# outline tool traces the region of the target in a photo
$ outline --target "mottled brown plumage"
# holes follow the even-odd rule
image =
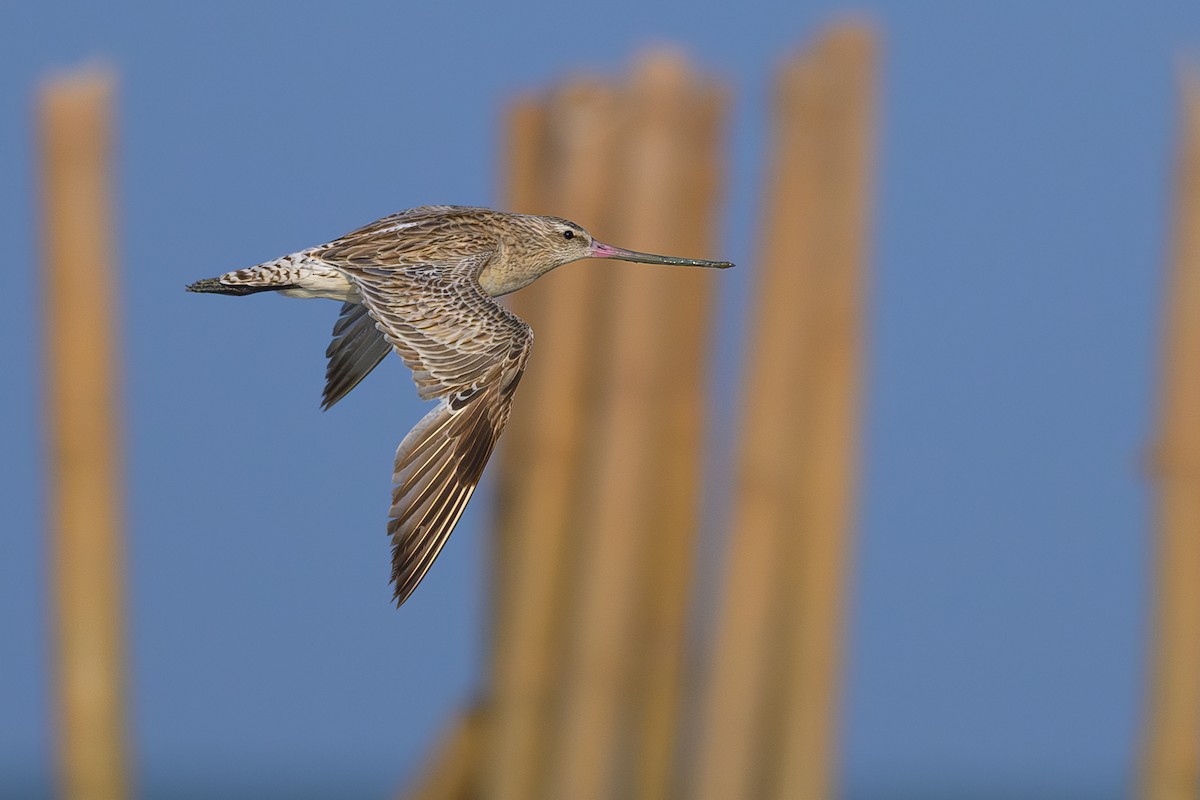
[[[193,283],[189,291],[241,295],[273,289],[289,296],[337,299],[343,303],[329,348],[323,406],[329,408],[360,382],[391,350],[397,353],[411,370],[421,398],[439,402],[404,438],[396,454],[388,532],[392,539],[395,598],[400,605],[411,595],[444,545],[471,496],[509,416],[513,395],[528,360],[533,338],[531,328],[492,298],[520,289],[557,266],[588,257],[720,268],[733,264],[644,254],[598,243],[577,224],[555,217],[518,215],[471,207],[425,206],[386,217],[331,242],[252,267]]]

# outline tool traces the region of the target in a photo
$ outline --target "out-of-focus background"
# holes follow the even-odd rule
[[[184,284],[328,240],[394,210],[431,203],[504,206],[512,196],[510,104],[576,76],[622,82],[645,49],[667,44],[724,95],[710,253],[739,265],[713,278],[703,494],[684,670],[702,688],[719,644],[741,416],[748,401],[743,352],[752,342],[771,162],[772,87],[779,68],[847,12],[867,21],[875,43],[862,405],[834,764],[838,796],[853,798],[1124,797],[1137,782],[1154,620],[1154,519],[1147,465],[1154,436],[1180,111],[1179,68],[1200,58],[1200,7],[1193,2],[1028,3],[748,2],[717,6],[613,0],[601,4],[307,3],[15,3],[0,12],[7,35],[0,73],[0,239],[5,242],[3,441],[0,582],[0,796],[32,799],[56,793],[47,465],[36,92],[60,70],[98,63],[115,75],[115,242],[126,482],[127,649],[131,781],[140,797],[391,797],[420,774],[449,720],[488,690],[495,600],[489,558],[495,489],[489,478],[421,588],[400,611],[389,604],[386,516],[393,449],[424,410],[399,359],[391,359],[328,414],[317,408],[334,304],[258,296],[242,299],[185,295]],[[681,754],[704,750],[706,716],[686,699]],[[644,250],[655,242],[606,234],[607,219],[578,219],[601,239]],[[610,270],[594,261],[567,270]]]

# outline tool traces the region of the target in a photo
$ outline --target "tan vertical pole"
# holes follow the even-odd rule
[[[774,771],[774,796],[780,800],[821,800],[837,796],[836,779],[844,619],[849,577],[857,466],[865,272],[874,130],[875,36],[865,25],[845,25],[832,29],[816,49],[821,113],[812,123],[818,125],[814,176],[815,226],[811,263],[814,303],[809,306],[813,329],[808,380],[803,383],[799,435],[793,442],[798,474],[790,504],[796,524],[793,557],[785,559],[783,583],[786,598],[782,682],[777,691],[784,712],[777,739],[778,757]]]
[[[864,252],[870,121],[870,76],[873,35],[862,26],[843,23],[783,69],[776,92],[773,143],[761,229],[762,250],[752,334],[744,382],[741,437],[729,561],[695,768],[694,793],[703,800],[768,797],[823,798],[832,795],[837,681],[854,460],[861,302],[860,289]]]
[[[432,757],[426,764],[417,781],[399,796],[408,800],[468,800],[478,796],[479,766],[486,715],[482,709],[472,709],[457,715],[443,734]]]
[[[701,800],[735,800],[761,797],[761,780],[771,748],[766,736],[769,705],[768,689],[783,598],[779,586],[786,536],[795,534],[783,512],[795,468],[791,429],[796,418],[796,384],[803,379],[812,299],[803,251],[812,213],[812,168],[809,111],[812,107],[811,67],[803,63],[791,69],[777,92],[770,158],[760,234],[763,247],[755,266],[758,272],[743,386],[738,460],[727,568],[702,714],[699,744],[693,771],[693,794]]]
[[[644,551],[638,616],[642,627],[634,669],[636,728],[634,735],[634,797],[656,800],[673,796],[685,678],[686,641],[695,558],[695,540],[700,526],[706,461],[704,453],[711,309],[714,286],[729,278],[711,270],[662,270],[653,277],[665,283],[663,294],[671,298],[661,310],[653,347],[657,352],[655,402],[645,412],[652,415],[654,436],[647,444],[652,467],[645,479],[653,501],[642,523],[641,546]],[[663,55],[645,64],[677,87],[678,108],[665,115],[655,134],[660,140],[646,157],[664,165],[664,197],[649,197],[647,207],[631,209],[641,227],[634,240],[653,251],[696,257],[715,257],[717,204],[721,174],[721,133],[725,104],[723,92],[692,77],[682,59],[670,59]]]
[[[622,796],[616,780],[632,720],[631,677],[636,654],[640,590],[644,584],[645,520],[653,509],[649,488],[653,462],[648,444],[654,440],[659,399],[656,394],[664,309],[671,303],[670,284],[662,269],[612,263],[600,267],[613,278],[612,320],[600,366],[610,378],[599,393],[591,477],[577,534],[582,544],[566,658],[566,676],[547,796],[583,799]],[[654,57],[644,60],[635,74],[627,103],[627,126],[613,208],[622,215],[597,234],[626,242],[628,246],[646,248],[639,234],[651,219],[662,219],[672,200],[669,169],[673,141],[663,128],[680,107],[679,70],[669,62]]]
[[[534,353],[518,394],[503,456],[504,492],[500,535],[506,551],[498,601],[502,612],[498,620],[485,770],[485,797],[521,800],[537,796],[551,745],[551,705],[562,671],[569,577],[567,564],[578,537],[572,524],[577,518],[596,376],[595,357],[604,323],[607,280],[594,263],[566,266],[513,296],[511,305],[535,330]],[[613,91],[595,81],[576,81],[554,93],[542,115],[540,179],[532,195],[538,198],[537,210],[573,217],[586,225],[602,218],[611,183],[610,154],[614,136]],[[526,199],[513,197],[515,210],[529,210]]]
[[[113,270],[110,172],[112,76],[103,71],[85,71],[48,82],[39,97],[44,255],[44,333],[46,342],[49,451],[49,514],[55,613],[57,733],[63,797],[74,799],[107,800],[126,797],[122,591],[122,493],[116,382],[118,371],[113,303],[118,281]]]
[[[1148,800],[1183,800],[1200,796],[1200,75],[1193,68],[1185,76],[1182,95],[1182,133],[1179,147],[1172,265],[1168,285],[1157,455],[1158,526],[1155,636],[1143,757],[1141,795]]]

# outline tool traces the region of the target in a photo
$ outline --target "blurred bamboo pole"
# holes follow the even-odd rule
[[[776,101],[772,151],[760,234],[762,245],[746,362],[731,536],[728,548],[726,581],[718,618],[693,777],[693,794],[700,800],[733,800],[758,796],[768,743],[765,738],[768,682],[774,632],[779,624],[780,595],[777,576],[784,551],[785,520],[781,516],[791,461],[790,437],[780,429],[792,420],[794,383],[802,377],[799,343],[807,340],[809,294],[794,242],[781,241],[781,237],[793,237],[808,220],[808,167],[805,122],[782,106],[781,96]]]
[[[785,559],[784,585],[790,613],[786,617],[783,681],[777,688],[784,716],[775,742],[779,750],[773,775],[774,796],[782,800],[820,800],[837,796],[836,778],[845,605],[848,591],[858,447],[865,271],[869,233],[870,191],[874,125],[876,38],[870,26],[855,24],[832,28],[813,54],[819,69],[817,91],[820,112],[807,123],[817,128],[811,201],[813,238],[808,254],[813,292],[811,353],[793,444],[799,469],[796,488],[789,500],[795,525],[792,557]]]
[[[455,717],[437,744],[433,757],[428,761],[416,783],[400,795],[408,800],[468,800],[478,796],[479,766],[486,715],[482,709],[476,708],[461,713]]]
[[[633,788],[629,796],[654,800],[673,796],[682,719],[688,621],[705,472],[705,445],[712,296],[718,275],[711,270],[659,270],[651,278],[664,284],[660,294],[670,298],[659,310],[653,344],[656,354],[654,401],[646,410],[654,436],[645,444],[651,464],[643,480],[650,500],[639,537],[642,551],[637,621],[640,627],[630,697],[635,709]],[[660,169],[664,197],[644,192],[640,203],[627,205],[631,226],[620,235],[652,251],[700,257],[714,256],[716,211],[722,170],[721,131],[725,107],[724,91],[691,75],[686,60],[663,53],[642,64],[642,80],[662,84],[662,93],[673,99],[656,112],[633,105],[634,117],[646,119],[651,128],[638,171]],[[641,92],[647,102],[654,100],[649,92]]]
[[[583,549],[578,560],[565,660],[564,683],[549,768],[547,797],[586,800],[613,796],[623,731],[630,725],[628,695],[636,631],[642,521],[650,511],[648,442],[654,437],[652,417],[657,360],[656,323],[659,312],[670,302],[665,284],[655,270],[613,263],[602,268],[611,275],[613,319],[605,334],[606,348],[598,365],[606,379],[599,390],[588,484],[578,531]],[[672,104],[671,92],[655,80],[653,59],[642,62],[622,103],[621,176],[611,201],[617,214],[602,236],[624,241],[637,222],[635,211],[670,199],[654,159],[645,159],[651,122],[630,113],[631,108],[659,111]]]
[[[700,472],[705,317],[711,292],[708,275],[684,270],[641,269],[608,263],[566,269],[512,297],[512,307],[537,329],[539,354],[521,386],[527,419],[510,422],[502,493],[501,563],[510,569],[500,588],[487,789],[490,797],[577,796],[588,785],[603,797],[603,780],[580,779],[580,768],[602,777],[615,773],[620,729],[636,723],[644,750],[637,762],[642,792],[666,791],[672,775],[680,673]],[[717,170],[696,153],[703,147],[714,156],[719,107],[716,92],[697,93],[682,61],[670,53],[643,58],[629,91],[620,94],[592,81],[574,81],[555,93],[539,117],[529,101],[514,109],[509,131],[512,168],[528,174],[509,176],[510,207],[565,215],[637,247],[669,251],[707,249]],[[626,604],[649,603],[650,614],[640,619],[631,606],[613,616],[599,599],[614,575],[630,584]],[[640,415],[640,435],[612,443],[612,431],[631,415]],[[663,693],[625,691],[633,671],[640,671]],[[613,652],[611,669],[594,672],[594,659],[578,653]],[[640,325],[631,330],[626,307],[628,294],[638,295]],[[639,366],[632,391],[621,388],[629,361]],[[607,578],[596,572],[596,549],[609,553]],[[612,515],[618,511],[629,518],[613,543]],[[620,460],[632,452],[635,469],[628,474]],[[656,460],[657,450],[673,445],[672,456]],[[606,491],[614,486],[623,491],[628,504]],[[662,584],[650,581],[665,560]],[[636,703],[643,707],[639,722],[629,716]],[[608,352],[620,341],[624,357]]]
[[[1148,800],[1182,800],[1200,797],[1200,74],[1193,68],[1184,75],[1182,90],[1182,126],[1178,160],[1172,268],[1168,278],[1166,320],[1156,465],[1158,490],[1157,609],[1143,752],[1141,795]]]
[[[499,525],[504,568],[497,603],[502,611],[497,622],[485,786],[487,798],[517,800],[536,796],[542,785],[550,734],[552,701],[562,677],[568,571],[575,542],[571,524],[578,519],[593,393],[598,380],[593,367],[605,325],[607,277],[594,265],[573,265],[544,278],[511,298],[511,307],[535,328],[537,341],[502,451],[503,503]],[[513,157],[508,204],[514,210],[547,212],[589,221],[602,219],[610,186],[610,154],[615,134],[613,90],[595,81],[578,79],[559,90],[535,110],[514,108],[510,149],[522,153],[538,151],[539,164]]]
[[[116,379],[118,372],[113,299],[118,282],[113,267],[112,215],[110,201],[111,106],[114,80],[106,71],[86,70],[52,80],[42,88],[39,99],[44,252],[44,332],[46,340],[49,465],[49,517],[56,619],[57,732],[62,793],[67,799],[105,799],[127,797],[122,561],[123,557],[121,470]]]
[[[854,115],[871,97],[858,82],[858,65],[837,56],[847,48],[871,50],[872,33],[854,22],[835,26],[781,71],[774,101],[773,143],[762,217],[760,269],[744,384],[741,436],[727,580],[720,609],[694,776],[694,794],[703,800],[769,797],[832,797],[838,654],[853,461],[857,366],[858,286],[865,229],[865,118]]]

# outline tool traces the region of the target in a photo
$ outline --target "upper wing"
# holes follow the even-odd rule
[[[462,264],[453,269],[415,266],[404,269],[343,267],[360,292],[364,306],[412,372],[421,397],[440,401],[403,440],[397,451],[393,477],[394,487],[388,530],[393,542],[393,580],[397,604],[403,603],[420,582],[445,543],[479,481],[485,465],[508,418],[513,394],[529,356],[533,333],[525,323],[486,295],[475,282],[476,265]]]
[[[492,213],[485,209],[455,206],[422,206],[397,213],[371,223],[312,250],[314,257],[343,269],[347,267],[365,269],[376,267],[404,268],[433,261],[448,266],[470,261],[494,248],[494,240],[481,239],[476,223],[480,213]]]
[[[310,250],[307,255],[346,274],[353,270],[388,269],[416,273],[434,268],[436,272],[470,279],[491,255],[494,244],[477,236],[464,236],[459,228],[462,218],[473,218],[488,210],[458,206],[421,206],[390,215]],[[348,393],[382,360],[392,347],[362,305],[343,304],[327,353],[326,383],[322,405],[326,410]]]

